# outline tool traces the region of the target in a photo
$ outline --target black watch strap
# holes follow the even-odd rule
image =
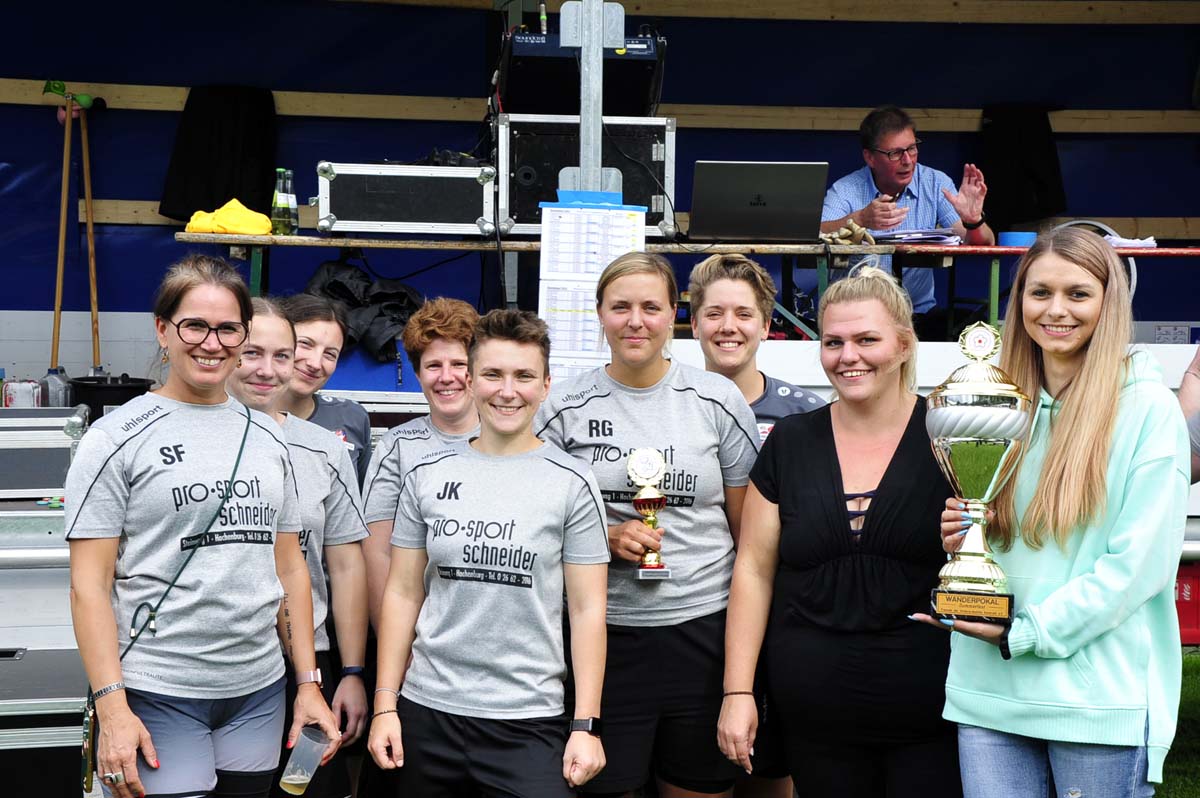
[[[1001,636],[998,642],[999,652],[1003,660],[1010,660],[1012,656],[1009,646],[1009,635],[1010,627],[1005,626]]]
[[[602,729],[603,725],[601,719],[595,717],[580,719],[572,719],[570,723],[570,732],[573,733],[579,731],[585,732],[593,736],[599,737],[602,733]]]
[[[968,231],[977,229],[984,225],[986,221],[986,213],[981,212],[979,220],[973,223],[968,223],[963,219],[963,227]]]
[[[343,666],[341,673],[342,677],[351,676],[359,676],[361,677],[364,672],[364,666]]]

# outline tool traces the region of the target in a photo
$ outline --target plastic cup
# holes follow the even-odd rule
[[[280,781],[280,788],[286,793],[293,795],[300,795],[304,793],[317,769],[330,741],[319,727],[305,726],[298,736]]]

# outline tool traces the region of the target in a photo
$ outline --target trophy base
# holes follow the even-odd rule
[[[638,568],[637,577],[639,581],[654,581],[669,580],[671,577],[671,569],[662,566],[654,567],[647,567],[643,566]]]
[[[947,590],[936,588],[931,591],[931,601],[933,612],[937,617],[959,620],[972,621],[1010,625],[1013,619],[1013,593],[991,593]]]

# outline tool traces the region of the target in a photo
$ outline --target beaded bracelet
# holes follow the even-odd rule
[[[383,710],[373,713],[372,718],[373,719],[382,715],[394,713],[398,714],[398,709],[395,708]]]
[[[119,681],[101,688],[93,692],[92,697],[94,701],[113,692],[126,689],[123,681]]]

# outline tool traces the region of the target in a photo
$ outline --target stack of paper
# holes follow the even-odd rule
[[[1141,239],[1130,239],[1111,234],[1108,234],[1103,237],[1116,248],[1157,248],[1157,242],[1153,236]]]
[[[578,203],[542,203],[539,297],[539,315],[548,325],[554,346],[550,366],[553,378],[562,380],[607,363],[610,355],[596,311],[595,294],[599,276],[607,265],[621,254],[645,249],[645,207]]]
[[[902,230],[873,234],[877,244],[892,243],[918,243],[954,245],[961,244],[961,238],[948,228],[936,228],[920,230]]]

